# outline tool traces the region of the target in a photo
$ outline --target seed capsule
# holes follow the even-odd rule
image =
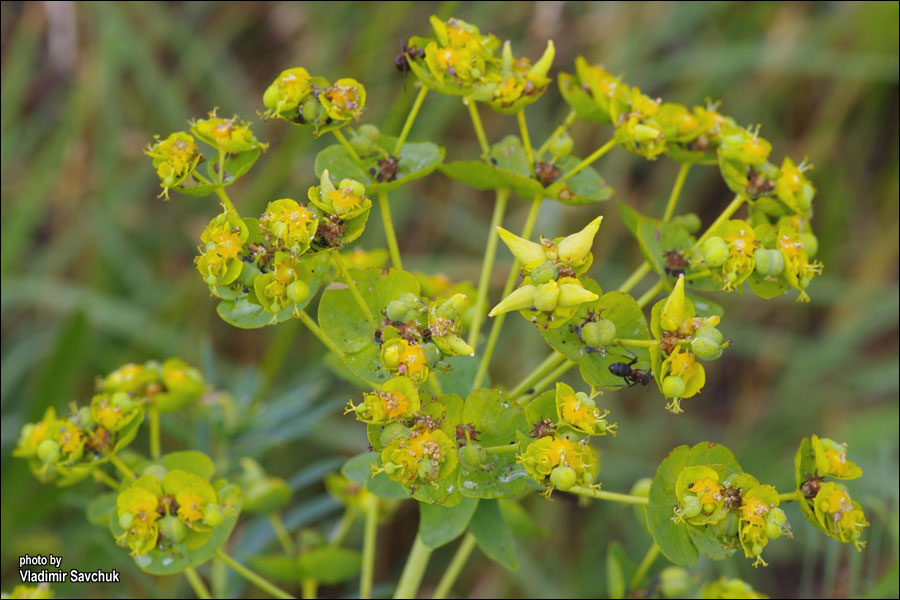
[[[615,323],[607,319],[601,319],[597,321],[591,321],[583,325],[581,329],[582,340],[590,347],[596,347],[609,345],[613,342],[616,336],[616,328]]]
[[[683,379],[677,376],[667,376],[662,383],[662,392],[666,398],[681,398],[685,391],[686,385]]]
[[[178,543],[184,540],[188,533],[187,528],[183,522],[177,517],[172,515],[168,515],[159,520],[159,529],[161,534],[173,543]]]
[[[715,236],[706,240],[701,247],[701,252],[705,265],[712,267],[718,267],[723,265],[728,258],[730,251],[727,243],[721,237]]]
[[[572,488],[577,483],[577,474],[573,468],[561,465],[553,468],[550,474],[550,480],[553,486],[561,491],[566,491]]]
[[[205,506],[203,513],[203,521],[208,525],[212,527],[216,527],[224,521],[224,515],[221,508],[218,504],[210,502]]]

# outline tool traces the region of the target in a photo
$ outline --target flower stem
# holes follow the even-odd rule
[[[422,580],[426,568],[432,552],[431,548],[424,544],[418,534],[415,539],[394,594],[394,599],[411,598],[415,598]]]
[[[393,266],[398,269],[402,269],[402,263],[397,240],[393,224],[387,193],[381,191],[378,195],[379,204],[381,211],[383,224]]]
[[[531,145],[524,109],[524,106],[516,114],[522,140],[523,146],[529,165],[529,170],[531,174],[534,174],[534,156]]]
[[[427,87],[422,85],[418,94],[409,113],[399,136],[393,152],[395,156],[399,153],[406,140],[408,135],[426,96],[428,91]]]
[[[445,572],[441,578],[435,590],[433,597],[435,599],[445,599],[447,596],[476,545],[476,538],[471,533],[467,533],[460,544]]]
[[[209,590],[196,571],[193,567],[188,567],[183,571],[196,596],[202,600],[206,600],[211,598]]]
[[[663,217],[663,222],[668,222],[671,218],[679,198],[687,175],[691,167],[691,163],[682,163],[677,175],[675,183],[669,197]]]
[[[152,459],[158,459],[161,455],[160,432],[160,411],[155,405],[149,409],[149,417],[150,453]]]
[[[659,292],[664,288],[664,284],[661,278],[657,283],[641,296],[637,301],[638,306],[643,307],[656,297]]]
[[[518,398],[517,403],[524,406],[529,401],[544,391],[548,387],[554,383],[564,374],[570,369],[578,363],[567,359],[565,361],[549,373],[533,386],[533,392],[527,397]]]
[[[362,297],[343,260],[339,252],[337,251],[332,253],[332,258],[357,303],[360,307],[368,320],[373,327],[377,327],[377,323],[371,310]]]
[[[237,212],[227,193],[225,191],[223,187],[216,187],[214,190],[222,205],[225,210],[237,214]]]
[[[375,496],[369,495],[365,504],[365,523],[362,558],[362,566],[360,584],[360,598],[365,599],[371,598],[373,580],[377,532],[378,502]]]
[[[304,600],[314,600],[317,596],[318,582],[316,579],[307,577],[301,580],[301,593]]]
[[[136,477],[132,470],[115,454],[111,454],[109,459],[110,461],[122,475],[129,479],[136,479]]]
[[[660,343],[656,340],[627,339],[617,339],[612,343],[617,343],[623,346],[630,347],[636,347],[649,348],[657,345]]]
[[[93,477],[95,481],[103,483],[109,487],[115,490],[119,489],[120,485],[116,480],[104,471],[96,468],[93,472]]]
[[[495,205],[489,230],[487,243],[481,269],[474,316],[469,335],[468,344],[476,349],[479,339],[481,326],[486,313],[487,298],[490,285],[491,273],[496,256],[499,238],[497,234],[497,228],[501,225],[506,209],[510,192],[508,189],[499,189],[496,193]]]
[[[783,493],[778,495],[779,502],[788,502],[792,501],[799,502],[804,499],[798,491],[793,491],[795,492]]]
[[[338,525],[332,533],[329,540],[329,545],[333,547],[338,547],[341,543],[349,531],[355,518],[355,510],[352,508],[347,508],[341,520]]]
[[[301,310],[299,313],[299,318],[314,335],[331,351],[339,356],[343,356],[344,352],[332,341],[328,338],[314,320],[305,311]]]
[[[538,156],[542,155],[553,142],[568,129],[571,124],[573,123],[577,116],[574,110],[571,110],[561,125],[557,127],[554,131],[545,141],[537,151]]]
[[[502,313],[495,318],[489,337],[471,388],[473,391],[480,387],[486,374],[493,353],[496,347],[501,329],[507,313]],[[527,239],[532,233],[540,208],[543,195],[538,193],[533,200],[520,237]],[[511,293],[516,281],[520,267],[520,262],[515,259],[502,292],[503,299]]]
[[[652,269],[648,262],[644,262],[641,266],[636,269],[628,278],[625,282],[619,286],[618,291],[627,293],[638,283],[642,280],[645,275]]]
[[[633,591],[638,588],[650,568],[659,554],[660,550],[659,546],[654,542],[648,550],[633,576],[630,582],[629,588]]]
[[[515,399],[522,395],[527,393],[532,386],[565,359],[564,355],[554,350],[537,368],[532,371],[530,375],[524,379],[509,393],[512,398]]]
[[[738,210],[745,200],[744,196],[738,194],[725,209],[722,213],[716,220],[694,244],[694,248],[698,248],[705,240],[712,236],[714,232]]]
[[[606,491],[583,486],[575,486],[566,491],[571,493],[601,500],[605,500],[617,502],[625,504],[644,505],[649,504],[649,499],[644,497]]]
[[[615,146],[615,140],[611,139],[574,167],[568,172],[561,176],[555,183],[560,183],[565,181],[574,176],[582,170],[590,165],[608,152],[612,148]]]
[[[485,159],[489,153],[490,149],[483,126],[481,121],[476,102],[470,98],[463,98],[463,103],[467,106],[480,147]]]
[[[214,554],[248,581],[253,584],[261,590],[277,598],[284,599],[293,599],[294,597],[268,581],[238,562],[219,548]]]
[[[297,548],[282,520],[279,514],[273,511],[268,516],[271,525],[285,553],[292,557],[297,554]]]
[[[339,142],[347,152],[355,163],[361,167],[364,167],[364,163],[353,147],[351,146],[346,138],[340,130],[334,129],[332,132]]]

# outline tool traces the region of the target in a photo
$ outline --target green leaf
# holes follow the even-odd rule
[[[516,570],[518,566],[518,559],[515,541],[511,530],[504,520],[497,500],[481,500],[470,522],[469,529],[476,539],[480,548],[489,558],[511,570]]]
[[[398,169],[393,180],[381,182],[377,180],[380,169],[378,161],[384,159],[384,154],[377,149],[367,155],[361,157],[365,167],[360,167],[341,144],[329,146],[317,154],[314,165],[315,172],[318,178],[326,168],[332,178],[337,182],[345,178],[353,179],[365,185],[367,194],[372,195],[396,189],[412,181],[425,177],[436,169],[444,161],[445,149],[430,142],[405,142],[398,156]],[[381,134],[376,141],[376,145],[392,156],[398,138]]]
[[[529,512],[524,509],[517,501],[508,499],[501,499],[497,501],[504,520],[515,535],[523,537],[538,537],[546,535],[546,531],[538,525]]]
[[[587,92],[583,89],[574,75],[568,73],[560,72],[558,76],[558,83],[560,92],[564,99],[571,107],[575,112],[579,119],[601,124],[611,124],[609,112],[602,109]]]
[[[511,135],[493,145],[485,161],[461,161],[442,164],[440,170],[447,176],[477,189],[488,190],[507,188],[520,198],[531,199],[545,191],[540,182],[532,177],[526,154],[518,137]]]
[[[479,360],[477,356],[453,356],[442,359],[451,366],[447,372],[437,369],[432,373],[437,379],[443,392],[458,394],[462,396],[468,394],[479,364]]]
[[[700,553],[713,560],[723,560],[733,555],[737,548],[724,548],[714,534],[709,531],[709,526],[697,527],[688,525],[688,530],[692,543],[696,546]]]
[[[579,364],[582,377],[586,383],[602,389],[620,389],[626,384],[623,379],[610,373],[609,366],[615,362],[630,361],[631,355],[638,358],[633,368],[647,369],[649,362],[649,351],[645,348],[629,348],[627,353],[619,346],[608,346],[605,352],[595,351],[584,344],[578,334],[578,327],[592,314],[598,314],[616,325],[617,338],[649,340],[650,334],[643,312],[633,297],[625,293],[614,291],[602,295],[597,301],[581,305],[568,324],[554,329],[538,330],[548,344],[571,360]],[[595,282],[587,278],[582,278],[585,287],[598,295],[603,292]]]
[[[667,278],[665,253],[672,251],[686,251],[691,249],[694,243],[694,239],[688,231],[682,227],[673,223],[667,223],[641,215],[619,200],[619,207],[626,225],[637,240],[642,253],[645,258],[658,274]]]
[[[766,299],[776,298],[782,296],[786,291],[790,289],[790,285],[783,278],[779,278],[774,281],[769,281],[755,271],[749,275],[746,281],[752,292],[759,297]]]
[[[635,569],[633,565],[619,542],[615,541],[611,541],[607,547],[606,560],[607,582],[607,594],[610,599],[620,599],[624,598],[627,590],[627,586]]]
[[[466,530],[479,502],[478,498],[463,498],[459,504],[453,507],[449,507],[433,504],[419,503],[420,522],[419,527],[419,534],[426,545],[432,548],[437,548],[454,540]]]
[[[712,538],[704,541],[704,549],[709,550],[706,546],[706,542],[717,543],[713,534],[683,522],[676,525],[672,520],[673,510],[676,505],[675,485],[679,474],[686,467],[702,465],[722,465],[728,474],[741,473],[742,470],[731,451],[723,446],[708,442],[702,442],[693,447],[681,446],[674,449],[659,466],[651,487],[647,512],[647,523],[651,534],[665,556],[676,565],[691,566],[699,556],[697,546],[691,538],[695,535],[703,535]]]
[[[461,422],[468,424],[474,424],[478,434],[478,443],[485,447],[498,446],[504,446],[516,443],[516,431],[529,432],[529,427],[523,409],[504,392],[493,389],[480,389],[473,392],[466,398]]]
[[[249,563],[250,568],[257,572],[264,578],[277,581],[283,583],[296,583],[298,580],[298,568],[297,559],[293,557],[281,554],[274,555],[264,555],[254,556],[250,558]]]
[[[459,491],[457,482],[458,474],[458,468],[452,471],[446,478],[440,481],[435,486],[427,485],[416,486],[408,491],[416,499],[422,502],[430,504],[439,504],[448,507],[456,506],[462,501],[463,497]]]
[[[200,197],[214,194],[218,184],[198,184],[190,187],[182,187],[182,186],[171,188],[171,189],[183,194]]]
[[[346,548],[326,546],[301,554],[297,560],[297,573],[302,578],[314,578],[324,585],[336,585],[354,577],[360,572],[362,561],[360,552]]]
[[[225,177],[224,182],[226,186],[230,185],[249,171],[261,155],[261,150],[258,148],[247,151],[226,156],[225,163]]]
[[[530,427],[531,432],[536,424],[549,419],[552,423],[558,423],[559,420],[556,405],[556,393],[555,388],[544,392],[529,402],[525,409],[526,418]]]
[[[92,524],[105,526],[109,524],[110,517],[116,513],[116,504],[118,492],[107,492],[94,497],[89,503],[86,509],[87,520]]]
[[[215,472],[215,465],[211,459],[204,453],[197,451],[176,451],[165,455],[156,462],[164,467],[168,472],[177,469],[198,475],[204,479],[210,480]]]
[[[388,478],[386,474],[382,472],[372,477],[372,465],[376,468],[381,466],[381,458],[378,452],[366,452],[353,457],[344,463],[341,469],[341,474],[357,484],[364,486],[373,494],[383,499],[404,499],[410,496],[400,484]]]
[[[586,167],[564,182],[551,184],[545,191],[547,197],[552,198],[569,205],[583,205],[608,200],[613,196],[614,191],[593,167]],[[580,163],[580,159],[573,156],[567,156],[557,160],[556,165],[561,169],[563,174],[571,170]]]

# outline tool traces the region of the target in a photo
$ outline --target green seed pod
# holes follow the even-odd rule
[[[739,527],[739,519],[736,513],[730,511],[724,518],[711,526],[713,533],[719,537],[732,538],[737,535]]]
[[[641,124],[640,123],[634,126],[634,140],[641,143],[659,139],[662,135],[662,131],[653,125]]]
[[[371,138],[358,134],[351,136],[349,143],[359,155],[364,156],[370,153],[374,146],[374,142]]]
[[[681,215],[679,215],[671,219],[672,223],[683,228],[692,234],[700,230],[702,223],[698,215],[694,213],[688,213]]]
[[[702,512],[707,515],[711,514],[715,511],[716,507],[716,503],[707,503],[702,505]]]
[[[389,320],[397,322],[405,322],[405,319],[409,311],[409,306],[404,301],[397,299],[399,300],[393,300],[386,305],[385,314]]]
[[[159,530],[162,535],[173,543],[178,543],[184,540],[188,533],[188,529],[184,523],[177,517],[172,515],[167,515],[159,520]]]
[[[380,443],[384,446],[386,446],[396,439],[408,437],[410,431],[408,427],[398,422],[387,424],[381,431],[379,438]]]
[[[596,403],[587,393],[583,392],[577,392],[575,395],[577,401],[583,405],[593,408],[596,408]]]
[[[127,530],[133,522],[133,515],[130,513],[124,513],[118,516],[118,521],[119,525],[123,530]]]
[[[556,156],[565,157],[572,153],[574,146],[574,140],[568,133],[564,133],[556,137],[553,147],[553,152]]]
[[[46,464],[55,463],[60,457],[60,449],[59,445],[56,441],[47,439],[41,442],[37,450],[37,457]]]
[[[715,236],[706,240],[701,247],[701,254],[706,265],[712,267],[718,267],[723,265],[729,257],[730,251],[727,243],[721,237]]]
[[[691,578],[690,574],[686,569],[678,567],[671,566],[662,570],[659,575],[659,592],[666,598],[680,598],[686,595],[691,585]]]
[[[611,344],[615,339],[617,331],[615,323],[607,319],[601,319],[597,321],[592,321],[584,324],[581,329],[581,335],[582,339],[588,346],[593,347],[605,346]]]
[[[710,325],[704,325],[695,332],[694,337],[706,337],[711,339],[717,343],[715,344],[721,344],[724,338],[723,334],[715,327]]]
[[[751,555],[754,557],[760,556],[762,554],[763,550],[763,546],[757,543],[752,546],[751,551]]]
[[[809,212],[815,195],[815,189],[812,184],[807,182],[803,186],[800,193],[797,197],[798,203],[802,211]]]
[[[577,475],[574,469],[567,466],[560,465],[555,467],[554,467],[550,474],[550,480],[552,485],[557,489],[561,491],[566,491],[572,488],[577,483]]]
[[[647,498],[649,497],[650,490],[652,483],[652,478],[644,477],[635,482],[630,491],[631,495]]]
[[[90,408],[85,406],[80,408],[77,413],[77,419],[79,424],[84,428],[88,428],[92,427],[94,423],[93,418],[91,414]]]
[[[113,406],[120,409],[125,412],[129,411],[134,408],[135,404],[134,400],[128,393],[121,392],[113,394],[112,401]]]
[[[309,298],[310,293],[310,289],[307,283],[302,280],[294,280],[287,288],[286,292],[289,299],[296,304],[300,304]]]
[[[800,233],[799,237],[809,258],[813,258],[817,254],[819,245],[817,238],[814,234],[810,232]]]
[[[263,103],[266,108],[274,111],[278,104],[280,99],[280,88],[277,81],[267,87],[263,96]]]
[[[360,197],[364,197],[366,192],[364,184],[352,179],[346,178],[341,181],[339,185],[339,189],[344,190],[349,189],[354,196]]]
[[[384,347],[381,358],[386,367],[390,369],[398,369],[400,362],[400,346],[395,344]]]
[[[372,124],[362,124],[357,130],[357,134],[365,137],[373,141],[380,135],[380,131],[378,127]]]
[[[429,364],[434,364],[441,360],[442,354],[440,350],[437,345],[433,342],[429,342],[424,344],[424,348],[427,360]]]
[[[777,250],[761,248],[754,251],[755,270],[764,277],[780,275],[784,268],[784,259],[782,254]]]
[[[681,516],[686,519],[689,519],[697,516],[702,512],[702,507],[699,498],[693,494],[689,494],[684,496],[681,502]]]
[[[681,398],[685,391],[686,385],[683,379],[677,376],[667,376],[662,382],[662,392],[666,398]]]
[[[212,527],[216,527],[224,521],[224,514],[221,507],[217,503],[210,502],[205,507],[203,513],[203,521],[208,525]]]
[[[549,282],[549,281],[558,279],[559,275],[558,269],[556,267],[551,261],[547,261],[540,264],[533,269],[530,275],[535,284],[543,284]]]
[[[487,461],[488,456],[485,450],[480,444],[469,443],[458,450],[458,456],[460,464],[464,467],[471,470],[481,469]]]
[[[163,479],[167,473],[167,469],[163,466],[159,464],[152,464],[145,467],[142,471],[142,475],[147,475],[159,480]]]
[[[437,317],[448,319],[454,319],[458,315],[460,310],[468,299],[466,295],[461,293],[457,293],[444,301],[434,310]]]
[[[303,104],[300,111],[301,116],[306,123],[317,123],[322,115],[324,114],[324,109],[315,97],[309,97]]]
[[[783,535],[787,521],[786,515],[782,509],[776,507],[771,509],[766,516],[766,526],[765,530],[767,538],[772,539],[778,539]]]
[[[695,336],[691,341],[691,350],[695,356],[703,360],[717,360],[722,354],[722,350],[720,344],[716,342],[714,338],[703,336]]]

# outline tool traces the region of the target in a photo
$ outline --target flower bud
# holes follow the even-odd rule
[[[559,242],[558,249],[558,253],[561,260],[572,262],[582,261],[590,252],[596,234],[602,221],[603,217],[599,216],[593,220],[584,228],[579,232],[569,235]]]
[[[686,385],[683,379],[677,376],[667,376],[662,382],[662,392],[666,398],[681,398],[685,391]]]
[[[766,525],[765,529],[766,537],[770,539],[778,539],[785,533],[787,521],[786,515],[782,509],[776,507],[769,510],[766,516]]]
[[[652,125],[638,123],[634,127],[634,137],[635,141],[642,143],[658,139],[662,136],[662,131],[656,127]]]
[[[222,509],[217,503],[211,502],[208,502],[204,508],[203,513],[203,522],[212,527],[218,527],[224,520],[224,515]]]
[[[706,240],[701,247],[701,255],[705,264],[711,267],[721,267],[726,261],[730,253],[728,245],[722,237],[714,236]]]
[[[552,311],[556,308],[560,293],[560,287],[556,281],[551,281],[537,286],[534,301],[534,308],[540,311]]]
[[[548,40],[546,49],[539,60],[532,66],[528,73],[530,79],[545,77],[549,71],[555,57],[555,47],[552,40]]]
[[[543,284],[556,279],[560,276],[558,270],[552,261],[545,261],[536,267],[531,271],[530,276],[536,284]]]
[[[550,474],[550,481],[553,486],[561,491],[566,491],[572,488],[577,483],[577,475],[574,469],[568,466],[559,465],[553,468]]]
[[[378,127],[372,124],[362,124],[357,130],[357,134],[365,137],[373,141],[375,141],[380,135],[380,131]]]
[[[315,97],[310,97],[301,105],[300,112],[301,116],[306,123],[317,123],[325,113],[324,109]]]
[[[556,156],[565,157],[572,153],[574,146],[574,140],[568,133],[564,133],[556,137],[553,146],[553,152]]]
[[[670,566],[662,570],[659,575],[659,592],[666,598],[680,598],[686,595],[691,585],[691,578],[690,574],[686,569],[674,566]]]
[[[435,311],[436,316],[447,319],[452,319],[456,317],[468,298],[465,294],[457,293],[441,303],[439,307]]]
[[[591,347],[607,346],[613,342],[616,336],[616,326],[611,320],[605,319],[601,319],[597,321],[591,321],[583,325],[581,329],[581,336],[584,343]]]
[[[60,457],[60,448],[58,442],[48,439],[41,442],[37,450],[37,457],[46,464],[55,463]]]
[[[680,275],[674,287],[672,292],[666,300],[662,308],[660,315],[660,324],[663,330],[668,331],[677,331],[687,317],[686,308],[686,301],[684,289],[684,276]]]
[[[173,543],[180,543],[187,535],[188,531],[186,526],[178,517],[171,515],[167,515],[159,520],[159,530],[162,535]]]

